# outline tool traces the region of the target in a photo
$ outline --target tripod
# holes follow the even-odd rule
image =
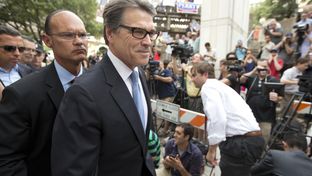
[[[298,132],[299,132],[299,130],[293,129],[291,127],[291,123],[296,114],[299,107],[305,97],[309,97],[312,95],[308,92],[296,92],[291,98],[283,112],[282,117],[282,122],[278,125],[277,126],[273,132],[269,140],[267,149],[265,151],[262,158],[267,154],[269,149],[271,149],[273,145],[277,142],[277,140],[281,138],[281,135],[285,134],[286,130],[292,130]],[[294,102],[296,97],[300,98],[299,99],[297,104],[295,105],[293,105]]]

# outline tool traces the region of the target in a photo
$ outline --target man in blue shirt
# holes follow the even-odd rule
[[[0,79],[3,84],[3,86],[7,86],[18,80],[22,77],[30,72],[31,70],[23,66],[16,64],[18,63],[20,59],[20,55],[22,54],[25,49],[21,35],[18,31],[13,28],[9,27],[5,25],[0,25]]]
[[[203,173],[203,155],[198,147],[190,141],[192,140],[194,128],[191,125],[186,123],[181,124],[177,125],[176,130],[175,128],[174,138],[168,141],[165,147],[165,153],[163,163],[166,169],[171,169],[172,176],[189,176],[187,175],[198,176]]]

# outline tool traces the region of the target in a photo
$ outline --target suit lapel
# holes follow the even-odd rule
[[[108,84],[112,86],[111,90],[111,94],[127,119],[135,133],[139,142],[144,150],[143,150],[145,155],[146,143],[146,137],[141,122],[138,112],[137,112],[135,104],[127,87],[120,76],[110,60],[107,55],[103,59],[104,61],[102,62],[103,66],[103,70]]]
[[[48,89],[48,94],[53,103],[57,110],[59,106],[61,101],[64,94],[64,90],[56,71],[54,64],[55,63],[51,63],[48,67],[47,69],[47,73],[46,84],[47,85],[49,90]]]

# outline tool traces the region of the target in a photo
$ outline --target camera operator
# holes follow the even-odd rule
[[[275,122],[276,118],[276,103],[281,99],[276,92],[270,92],[269,95],[264,95],[262,88],[265,82],[278,82],[276,79],[268,74],[269,68],[267,60],[261,59],[257,61],[257,66],[250,72],[246,73],[241,76],[240,81],[248,90],[246,97],[246,102],[250,107],[261,129],[264,138],[267,144],[269,139],[272,126]]]
[[[280,70],[281,74],[287,69],[293,66],[295,61],[293,55],[296,50],[297,46],[297,42],[293,41],[293,34],[291,33],[287,33],[281,42],[276,45],[275,48],[280,51],[278,53],[278,58],[282,59],[284,63],[284,65],[282,69]]]
[[[286,134],[283,138],[282,144],[283,144],[284,151],[276,150],[270,150],[267,154],[264,159],[254,165],[251,169],[252,176],[274,175],[289,176],[311,176],[312,160],[306,155],[307,147],[307,140],[303,134],[289,133],[291,134]]]
[[[295,66],[292,67],[286,70],[281,78],[281,82],[285,84],[285,93],[284,98],[282,102],[281,107],[282,109],[286,108],[287,105],[294,93],[298,92],[299,91],[299,87],[298,83],[299,81],[298,76],[303,74],[304,71],[308,68],[309,64],[309,59],[307,58],[299,58],[296,62]]]
[[[272,19],[268,26],[265,29],[265,35],[269,35],[272,41],[275,45],[279,43],[282,39],[283,35],[283,29],[281,27],[277,27],[277,23],[275,19]]]
[[[310,45],[312,44],[312,34],[311,27],[307,24],[305,24],[300,25],[295,25],[294,27],[296,30],[296,37],[295,37],[298,44],[297,49],[297,60],[300,56],[301,58],[303,57],[308,53]]]
[[[226,69],[228,70],[223,70],[223,73],[220,75],[223,76],[219,78],[220,81],[226,84],[236,91],[239,95],[240,93],[240,82],[239,80],[240,74],[242,71],[242,66],[240,65],[240,61],[238,61],[234,52],[231,52],[226,55],[226,60],[223,64],[223,68],[221,69]],[[221,64],[220,65],[221,67]]]
[[[275,45],[271,40],[271,37],[269,35],[265,35],[265,43],[261,50],[260,55],[261,56],[257,58],[264,59],[268,59],[270,57],[270,53],[271,49],[272,49],[276,46]]]
[[[176,58],[174,54],[172,57],[172,62],[173,70],[176,75],[182,75],[184,76],[186,92],[188,97],[188,105],[187,109],[197,112],[203,113],[203,105],[201,99],[200,93],[200,89],[195,87],[194,83],[192,82],[191,71],[192,68],[194,64],[201,63],[203,62],[203,58],[198,52],[191,57],[191,61],[187,64],[182,63],[181,66],[183,67],[179,68],[178,69],[177,62],[177,56]],[[204,131],[199,129],[195,129],[194,136],[194,138],[196,138],[201,141],[204,141],[205,139],[204,135]]]
[[[159,63],[159,73],[155,75],[153,75],[153,79],[157,81],[156,84],[156,91],[159,99],[162,100],[169,102],[173,102],[176,92],[176,87],[175,89],[173,74],[171,70],[167,67],[169,63],[169,60],[165,60],[165,61],[162,62],[161,60]],[[165,136],[170,132],[168,132],[170,124],[170,122],[166,121],[164,127],[160,133],[159,132],[159,136]]]

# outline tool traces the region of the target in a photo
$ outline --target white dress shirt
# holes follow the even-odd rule
[[[109,50],[108,49],[107,54],[108,56],[118,73],[119,74],[126,85],[132,97],[132,88],[130,76],[132,72],[133,71],[137,71],[138,73],[138,67],[136,67],[132,70],[126,65]],[[147,121],[147,115],[148,117],[147,109],[147,105],[146,101],[145,96],[142,85],[140,78],[139,81],[139,86],[141,90],[141,96],[143,104],[144,116],[145,119],[144,120],[145,124],[143,125],[144,127],[144,129],[146,129]]]
[[[208,117],[207,128],[209,144],[214,145],[226,140],[226,137],[231,137],[237,135],[242,135],[248,132],[255,131],[259,131],[260,128],[249,106],[245,102],[241,96],[231,88],[225,84],[215,79],[207,79],[201,90],[201,95],[204,107],[204,111],[207,117]]]

